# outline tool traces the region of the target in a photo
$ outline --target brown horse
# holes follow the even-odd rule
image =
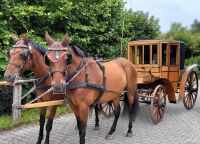
[[[88,114],[89,107],[95,105],[99,103],[104,103],[112,101],[114,108],[114,114],[115,116],[113,124],[110,131],[106,136],[106,139],[110,139],[112,134],[116,129],[117,122],[120,114],[120,93],[125,91],[126,93],[124,103],[125,101],[123,113],[127,113],[129,117],[129,122],[127,135],[129,138],[132,134],[132,123],[134,119],[138,110],[139,105],[138,98],[135,94],[136,94],[137,82],[137,74],[133,64],[124,58],[120,58],[106,62],[101,63],[96,61],[91,57],[85,57],[84,52],[77,47],[69,43],[67,34],[61,42],[55,42],[46,32],[46,40],[49,46],[48,51],[45,58],[49,60],[50,68],[50,72],[52,79],[52,85],[55,93],[65,93],[70,105],[72,108],[77,120],[79,132],[80,140],[80,144],[84,144],[85,142],[86,129]]]
[[[12,82],[15,80],[16,75],[32,70],[34,74],[35,77],[38,78],[36,93],[36,97],[44,93],[51,85],[51,79],[48,74],[49,67],[45,64],[44,59],[44,55],[46,51],[43,47],[33,42],[30,42],[28,36],[25,36],[23,40],[19,40],[16,36],[13,36],[13,41],[14,39],[15,44],[12,49],[8,51],[9,61],[7,68],[5,72],[4,77],[7,81]],[[46,130],[47,132],[46,137],[45,144],[49,144],[49,138],[50,132],[52,128],[53,121],[56,111],[57,106],[52,106],[47,108],[49,108],[49,113],[48,120],[46,126]],[[41,142],[43,138],[43,131],[45,122],[46,108],[44,107],[39,109],[40,111],[40,129],[37,144],[41,144]],[[64,95],[60,94],[53,95],[55,94],[52,93],[48,93],[47,95],[38,100],[38,102],[41,102],[53,100],[58,100],[63,99]],[[99,126],[98,109],[99,108],[95,106],[96,118],[95,130],[98,130]]]

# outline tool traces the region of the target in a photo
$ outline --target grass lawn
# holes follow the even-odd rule
[[[21,119],[14,123],[13,124],[12,117],[11,115],[7,116],[0,116],[0,131],[7,130],[17,127],[21,125],[29,123],[36,122],[39,120],[39,110],[37,109],[31,109],[27,110],[22,110],[22,114]],[[59,106],[57,109],[56,116],[59,116],[63,114],[71,112],[71,108],[70,110],[69,106],[65,107],[63,106]],[[48,116],[48,112],[47,115],[45,116]]]

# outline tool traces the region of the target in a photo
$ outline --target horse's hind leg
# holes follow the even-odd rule
[[[139,101],[137,96],[135,92],[135,95],[134,95],[130,93],[128,95],[129,107],[130,105],[129,110],[129,121],[128,130],[126,136],[127,137],[132,137],[132,124],[137,114],[139,107]]]
[[[113,133],[114,132],[115,132],[118,120],[120,113],[121,107],[120,109],[119,99],[112,101],[114,106],[114,117],[115,115],[114,120],[112,126],[109,132],[106,136],[105,139],[107,140],[111,139],[111,137]]]
[[[40,121],[40,127],[38,139],[37,144],[41,144],[41,142],[43,139],[43,133],[45,121],[46,109],[47,108],[40,108],[40,118],[39,123]]]
[[[99,105],[98,104],[94,106],[95,112],[95,125],[94,129],[95,131],[99,131],[99,119],[98,115],[99,111]]]
[[[49,115],[48,120],[46,126],[46,135],[45,144],[49,144],[50,131],[52,130],[53,120],[56,112],[56,108],[58,107],[54,106],[51,106],[53,107],[49,107]]]

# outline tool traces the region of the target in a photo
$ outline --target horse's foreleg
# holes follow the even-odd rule
[[[112,126],[109,132],[106,136],[105,139],[107,140],[111,139],[111,137],[113,133],[114,132],[115,132],[118,120],[120,113],[121,108],[120,107],[119,100],[115,100],[114,102],[113,100],[114,110],[114,117],[115,115],[114,120]]]
[[[46,135],[45,144],[49,144],[50,131],[52,130],[53,120],[56,113],[56,108],[58,107],[54,106],[51,106],[53,107],[49,107],[49,113],[48,120],[46,126]]]
[[[89,107],[87,106],[81,106],[77,109],[79,110],[75,109],[74,110],[76,116],[78,129],[79,130],[80,144],[85,144],[86,127],[87,124],[88,114]]]
[[[39,123],[40,121],[40,127],[38,139],[37,144],[41,144],[41,142],[43,139],[43,133],[45,121],[46,109],[47,108],[40,108],[40,118]]]
[[[97,131],[99,130],[99,119],[98,115],[99,109],[99,105],[98,104],[94,106],[95,112],[95,125],[94,130]]]

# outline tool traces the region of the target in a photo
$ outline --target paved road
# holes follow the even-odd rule
[[[113,118],[105,118],[104,116],[100,116],[100,124],[101,128],[99,132],[93,131],[94,121],[94,116],[90,117],[88,123],[86,141],[87,144],[200,144],[200,90],[199,95],[195,107],[189,111],[184,108],[182,103],[174,104],[167,104],[167,110],[164,118],[162,122],[156,125],[151,122],[149,110],[149,106],[141,104],[140,112],[138,117],[134,124],[133,129],[133,138],[126,138],[125,135],[126,134],[128,121],[120,118],[118,123],[117,130],[113,136],[113,139],[108,141],[104,139],[112,124]],[[54,122],[53,129],[51,133],[50,142],[52,144],[77,144],[79,139],[78,136],[78,131],[74,129],[76,122],[75,118],[73,114],[68,114],[58,118]],[[39,124],[31,124],[9,131],[0,133],[0,144],[35,144],[38,136]]]

